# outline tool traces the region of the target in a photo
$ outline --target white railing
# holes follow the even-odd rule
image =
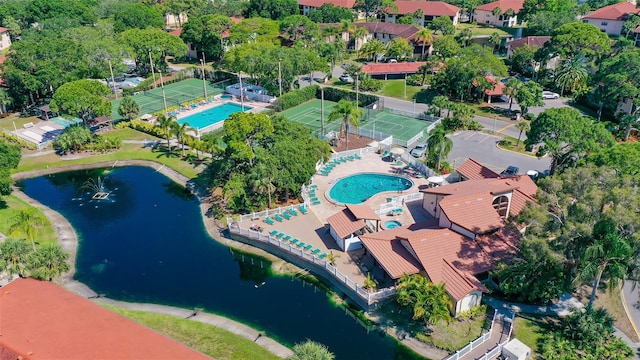
[[[509,328],[508,334],[505,340],[498,344],[476,360],[489,360],[494,358],[500,354],[502,349],[509,341],[511,337],[513,326],[513,318],[505,318],[497,315],[497,310],[495,310],[489,331],[463,348],[459,350],[454,354],[444,359],[445,360],[459,360],[463,356],[490,339],[492,334],[494,325],[496,321],[501,321],[508,324]]]
[[[339,272],[337,268],[324,259],[320,259],[317,255],[306,252],[289,243],[287,243],[268,234],[266,235],[259,232],[241,228],[241,227],[230,222],[228,228],[231,233],[237,234],[249,239],[256,240],[270,244],[288,252],[322,268],[329,274],[352,290],[358,296],[364,300],[370,305],[378,301],[389,297],[395,294],[396,288],[387,288],[374,292],[370,292],[364,289],[345,275]]]
[[[304,204],[291,205],[274,209],[268,209],[264,211],[251,213],[251,214],[240,215],[236,218],[228,217],[226,223],[231,224],[234,222],[255,221],[256,220],[263,219],[268,216],[278,214],[282,214],[286,210],[292,209],[296,209],[300,212],[300,207],[303,206],[308,209],[308,203],[302,203]]]
[[[389,202],[381,204],[378,210],[374,211],[379,215],[386,215],[390,211],[395,208],[401,207],[403,204],[403,199],[405,204],[406,203],[411,201],[420,200],[423,198],[423,194],[419,192],[413,193],[394,197],[393,196]]]

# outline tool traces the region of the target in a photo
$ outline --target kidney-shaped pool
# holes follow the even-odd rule
[[[337,181],[329,191],[329,195],[330,199],[337,203],[348,204],[359,204],[364,202],[376,194],[383,192],[394,192],[399,193],[409,189],[413,186],[413,182],[406,178],[399,176],[377,173],[360,173],[343,178]]]

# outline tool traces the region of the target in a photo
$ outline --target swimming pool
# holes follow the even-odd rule
[[[409,189],[413,186],[413,182],[406,178],[398,176],[378,173],[361,173],[338,180],[329,192],[329,196],[334,202],[346,204],[358,204],[364,202],[374,195],[379,193],[388,191],[399,192]]]
[[[232,103],[225,103],[225,104],[214,107],[178,120],[178,124],[188,123],[190,127],[200,130],[225,120],[232,114],[238,112],[242,112],[242,106]],[[244,110],[246,111],[252,108],[244,105]]]
[[[83,122],[81,119],[75,118],[71,120],[68,120],[62,117],[55,117],[48,120],[57,124],[65,127],[65,128],[75,124],[78,124]]]
[[[391,229],[397,228],[402,226],[402,223],[396,220],[392,220],[384,222],[383,227],[388,230]]]

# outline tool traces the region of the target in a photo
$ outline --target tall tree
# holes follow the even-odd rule
[[[268,18],[274,20],[281,20],[288,16],[298,14],[299,12],[298,5],[296,0],[250,0],[245,12],[245,17],[248,18],[257,17]]]
[[[181,38],[177,37],[159,29],[129,29],[120,34],[120,38],[122,42],[133,49],[137,68],[144,73],[151,72],[149,57],[153,59],[153,66],[162,70],[166,70],[166,56],[171,55],[178,57],[186,55],[188,48]]]
[[[556,72],[556,83],[561,89],[561,96],[563,95],[565,90],[567,90],[572,93],[576,92],[580,93],[585,90],[586,90],[589,73],[587,61],[585,57],[580,55],[571,56],[564,60]]]
[[[51,110],[59,114],[81,118],[85,124],[88,124],[89,120],[95,117],[111,115],[111,103],[104,98],[110,94],[111,90],[108,86],[93,80],[77,80],[65,84],[58,88],[54,94],[50,104]]]
[[[387,49],[385,45],[381,41],[377,39],[372,39],[364,44],[360,50],[363,56],[367,57],[375,62],[378,60],[378,55],[386,53]]]
[[[141,29],[150,28],[156,28],[160,29],[164,27],[165,23],[162,13],[155,7],[139,3],[130,3],[120,6],[119,8],[114,14],[114,30],[117,32],[122,32],[128,29],[135,28]]]
[[[0,243],[0,265],[3,265],[5,270],[10,277],[16,275],[25,277],[27,269],[27,261],[30,250],[29,242],[25,239],[12,238],[10,237],[1,242]]]
[[[118,114],[128,120],[131,120],[138,116],[140,112],[140,108],[136,101],[130,96],[125,96],[122,100],[118,108]]]
[[[15,235],[18,234],[24,235],[32,244],[33,251],[36,251],[35,241],[35,237],[38,227],[44,225],[45,221],[36,208],[30,207],[18,211],[11,219],[12,222],[9,228],[9,232]]]
[[[439,16],[434,19],[428,27],[433,30],[436,34],[439,30],[442,35],[453,35],[455,31],[455,27],[450,17],[446,16]]]
[[[428,43],[430,47],[433,42],[433,36],[431,32],[428,28],[423,27],[416,33],[415,38],[418,42],[422,44],[421,57],[424,58],[425,56],[425,48]]]
[[[175,124],[172,128],[174,135],[175,135],[178,142],[181,146],[181,155],[184,156],[184,150],[186,142],[188,137],[187,130],[190,126],[188,122],[185,122],[181,124],[175,122],[172,124]]]
[[[541,156],[548,154],[551,158],[550,174],[554,175],[558,169],[563,169],[581,159],[590,153],[601,148],[613,146],[614,142],[613,138],[601,123],[595,123],[589,118],[582,115],[578,110],[571,108],[556,108],[546,110],[531,122],[531,128],[527,133],[526,145],[530,148],[539,144],[536,155]]]
[[[356,1],[353,7],[354,10],[363,12],[367,21],[371,18],[375,18],[380,15],[387,11],[392,13],[398,11],[398,6],[391,0],[356,0]]]
[[[335,355],[329,351],[329,349],[324,345],[315,341],[307,340],[307,341],[300,343],[295,344],[292,349],[294,355],[286,358],[288,360],[335,360]]]
[[[30,254],[27,261],[31,276],[38,279],[50,281],[60,275],[69,271],[71,267],[67,261],[69,257],[68,253],[64,252],[60,245],[53,243],[48,243]]]
[[[427,140],[427,165],[437,170],[435,171],[440,171],[441,167],[441,163],[443,159],[446,159],[452,148],[453,144],[452,140],[447,135],[445,127],[440,123],[429,132],[429,136]]]
[[[529,121],[524,120],[516,124],[516,127],[519,131],[518,139],[517,140],[516,147],[519,146],[519,143],[521,139],[522,133],[525,132],[525,133],[529,131],[531,127],[531,125]]]
[[[542,98],[542,87],[538,83],[531,81],[520,84],[516,93],[515,94],[515,98],[519,105],[521,109],[523,115],[527,115],[529,108],[535,106],[540,106],[544,105]]]
[[[349,127],[352,126],[356,128],[356,132],[359,125],[359,121],[363,116],[363,112],[357,105],[354,101],[349,101],[343,99],[336,104],[331,112],[328,116],[328,121],[333,121],[341,118],[343,121],[342,128],[345,134],[346,144],[346,148],[348,151],[348,145]]]
[[[301,15],[290,15],[280,21],[280,28],[283,33],[287,35],[290,41],[295,42],[299,40],[303,40],[307,41],[319,38],[319,28],[317,24],[310,20],[307,16]]]
[[[196,50],[204,53],[207,59],[216,60],[221,58],[223,53],[222,41],[224,32],[229,30],[235,23],[227,16],[216,14],[210,14],[199,17],[191,17],[184,25],[180,37],[187,43],[191,43]]]
[[[175,118],[171,117],[167,117],[163,114],[160,114],[157,119],[157,124],[156,126],[160,127],[163,131],[165,140],[167,141],[167,152],[171,152],[171,148],[170,141],[173,136],[172,130],[174,126],[175,122]]]
[[[311,9],[309,12],[308,16],[313,22],[318,23],[339,23],[344,20],[349,21],[354,21],[355,16],[352,10],[344,7],[337,6],[331,3],[326,2],[322,4],[319,8]]]
[[[509,110],[511,113],[512,109],[513,101],[516,97],[517,94],[519,90],[522,86],[522,82],[516,78],[510,78],[505,85],[503,89],[503,93],[509,97]]]
[[[396,38],[390,41],[387,45],[387,53],[390,57],[403,60],[412,56],[414,48],[407,40],[400,37],[396,37]]]
[[[451,304],[451,300],[445,289],[444,282],[438,285],[434,284],[423,276],[418,274],[410,275],[405,274],[400,279],[397,287],[396,300],[403,306],[411,308],[414,320],[421,320],[428,325],[432,325],[442,321],[449,321],[451,318],[449,308]]]
[[[502,39],[498,32],[493,32],[490,36],[488,40],[487,40],[489,44],[493,45],[493,50],[495,53],[496,47],[499,53],[500,47],[498,46],[502,43]]]
[[[576,55],[581,55],[591,60],[599,58],[611,49],[611,41],[607,34],[601,31],[595,26],[588,23],[578,22],[574,22],[560,26],[554,31],[550,40],[541,49],[543,54],[546,54],[546,58],[551,58],[558,55],[564,58]]]
[[[355,44],[354,45],[356,49],[356,57],[359,57],[359,52],[362,45],[361,45],[364,40],[369,33],[367,29],[365,27],[361,26],[355,28],[353,36],[355,40]]]

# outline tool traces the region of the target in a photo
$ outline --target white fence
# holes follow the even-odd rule
[[[305,208],[308,208],[308,204],[303,203],[303,204],[292,205],[290,206],[282,207],[275,209],[268,209],[264,211],[251,213],[251,214],[240,215],[235,218],[227,218],[227,223],[231,224],[235,222],[240,222],[257,220],[268,216],[278,214],[282,214],[285,210],[292,209],[297,209],[299,212],[301,206],[305,206]]]
[[[321,259],[316,255],[306,252],[289,243],[287,243],[268,234],[266,235],[259,232],[248,229],[244,229],[232,222],[229,222],[228,228],[231,233],[240,235],[246,238],[259,241],[270,244],[277,247],[310,263],[318,266],[325,270],[325,272],[343,284],[361,298],[371,305],[380,300],[385,299],[395,294],[396,290],[394,287],[390,288],[386,288],[376,292],[370,292],[363,288],[343,274],[334,266],[324,259]]]
[[[423,198],[423,194],[419,192],[413,193],[405,195],[393,197],[391,199],[389,202],[381,204],[378,210],[374,211],[379,215],[385,215],[389,213],[393,209],[401,207],[403,204],[403,199],[405,203],[406,202],[414,201]]]
[[[442,360],[458,360],[490,339],[492,335],[494,325],[496,321],[504,321],[509,324],[509,330],[506,338],[503,342],[499,343],[493,348],[488,351],[482,356],[475,360],[487,360],[492,359],[499,355],[503,346],[507,344],[511,336],[513,325],[513,318],[505,319],[500,315],[497,314],[497,310],[494,310],[494,312],[489,331],[459,350],[455,353]]]
[[[393,114],[395,114],[403,116],[417,119],[432,122],[436,122],[440,120],[441,118],[425,114],[424,112],[417,113],[404,111],[390,108],[385,108],[385,110]]]

